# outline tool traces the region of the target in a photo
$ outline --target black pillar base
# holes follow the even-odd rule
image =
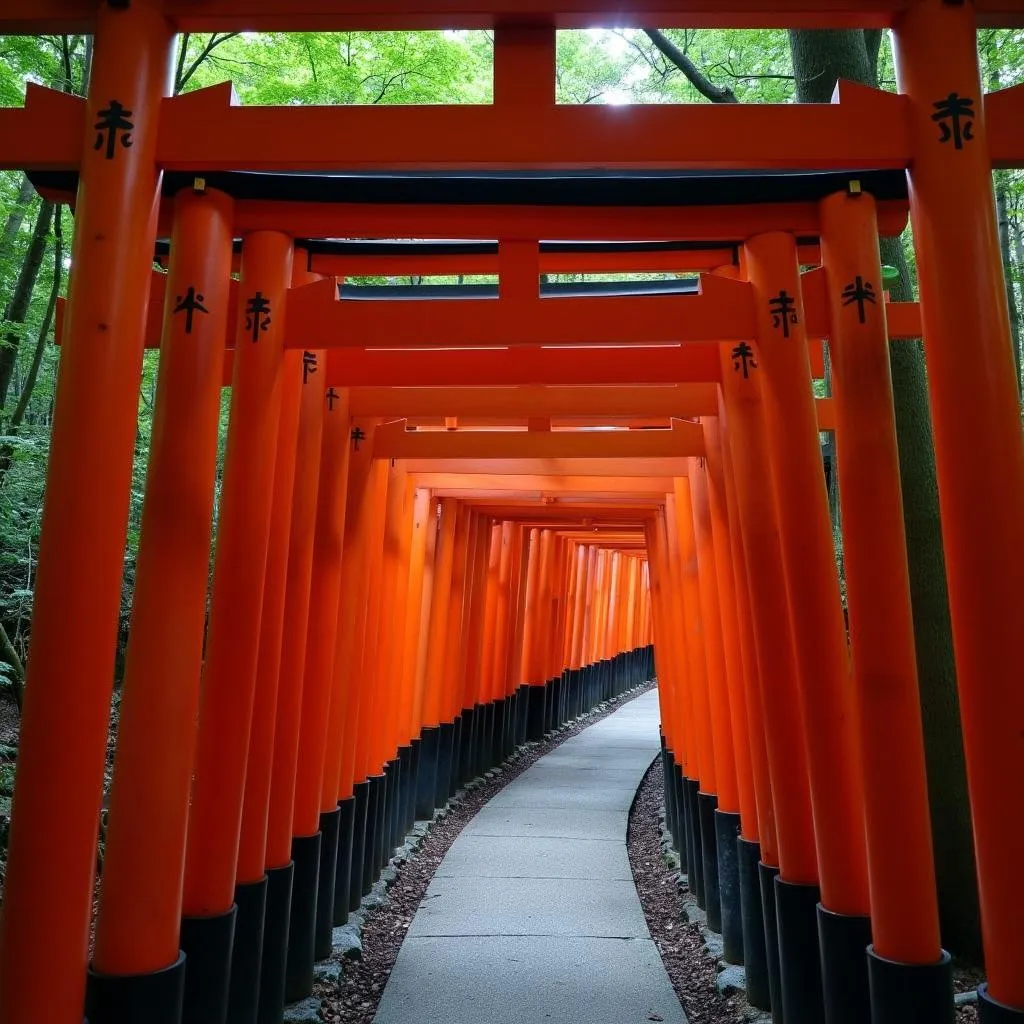
[[[406,811],[409,800],[409,789],[412,778],[413,756],[413,749],[410,744],[399,748],[398,752],[399,772],[399,785],[396,812],[396,832],[394,846],[400,846],[408,832],[406,822]]]
[[[699,811],[699,784],[697,780],[685,778],[687,806],[688,860],[688,880],[691,891],[700,909],[706,909],[705,891],[704,886],[706,877],[704,873]]]
[[[448,722],[441,724],[439,728],[437,765],[435,781],[434,808],[441,808],[446,805],[450,794],[450,786],[454,748],[454,723]]]
[[[388,792],[388,777],[383,773],[371,777],[371,793],[376,784],[377,792],[373,830],[373,838],[372,859],[370,863],[370,873],[368,879],[364,874],[364,893],[369,892],[386,862],[385,853],[385,833],[386,811]]]
[[[737,844],[740,828],[740,814],[717,809],[714,815],[715,821],[718,880],[721,913],[724,959],[730,963],[740,965],[744,964],[743,920],[739,887],[739,870]]]
[[[337,868],[341,807],[336,807],[333,811],[321,813],[319,820],[321,838],[316,903],[314,956],[316,961],[328,959],[331,955],[334,920],[334,892],[337,879]]]
[[[433,816],[436,784],[439,740],[439,729],[435,727],[426,727],[421,732],[420,760],[418,773],[417,794],[415,804],[415,818],[421,820],[431,820]]]
[[[481,775],[490,767],[490,757],[494,752],[495,716],[495,707],[493,702],[488,700],[485,704],[480,706],[480,747],[476,763],[476,770],[474,774]]]
[[[545,733],[551,733],[556,727],[556,714],[558,683],[558,679],[553,678],[546,681],[544,686],[545,692]]]
[[[717,798],[716,794],[698,793],[698,808],[704,884],[704,891],[707,926],[711,931],[720,934],[722,930],[722,913],[720,895],[718,869],[717,841],[715,817]]]
[[[869,917],[833,913],[819,903],[817,910],[822,972],[822,987],[826,1018],[830,1024],[857,1024],[870,1019],[870,1003],[868,983],[867,949],[871,942],[871,923]]]
[[[238,884],[235,889],[235,902],[237,914],[231,964],[227,1024],[255,1024],[258,1013],[260,980],[263,950],[267,887],[268,880],[265,874],[258,882]]]
[[[517,723],[516,712],[518,696],[514,693],[504,698],[505,728],[503,747],[503,762],[511,757],[517,746],[516,739]]]
[[[528,729],[528,717],[529,687],[521,684],[516,691],[516,746],[522,746],[527,741]]]
[[[87,979],[86,1012],[90,1024],[134,1024],[144,1021],[148,1024],[182,1024],[185,978],[185,956],[181,953],[173,964],[162,970],[141,975],[105,975],[89,970]]]
[[[823,1024],[825,1019],[822,986],[820,948],[817,920],[817,908],[821,893],[817,885],[790,883],[777,876],[775,883],[776,905],[783,1014],[786,1024]]]
[[[355,796],[343,800],[339,804],[339,820],[337,857],[335,864],[335,880],[332,926],[338,927],[347,923],[349,912],[349,901],[351,882],[351,870],[355,820]]]
[[[979,1020],[980,1024],[1020,1024],[1024,1019],[1024,1010],[1010,1007],[995,1000],[989,992],[988,983],[983,983],[978,989],[979,1000],[978,1005]]]
[[[321,844],[320,832],[308,837],[292,837],[292,856],[294,867],[291,914],[288,941],[285,992],[287,1002],[299,1001],[313,993],[317,899]]]
[[[237,908],[233,906],[227,913],[212,917],[186,917],[182,919],[180,945],[188,965],[185,977],[182,1020],[194,1024],[224,1024],[227,1016],[231,964]]]
[[[763,919],[769,989],[769,1001],[772,1014],[773,1024],[784,1024],[779,941],[776,906],[775,881],[779,874],[779,867],[766,864],[762,861],[758,866]]]
[[[739,888],[743,930],[743,950],[746,981],[746,998],[751,1005],[762,1010],[771,1010],[771,1005],[764,919],[758,870],[760,858],[760,844],[739,836],[736,841]]]
[[[394,854],[395,850],[400,843],[399,835],[400,831],[400,820],[399,807],[401,796],[401,762],[396,752],[396,757],[387,762],[385,773],[387,777],[387,794],[386,807],[384,865],[388,863]]]
[[[682,872],[688,872],[690,849],[686,831],[688,814],[685,781],[680,764],[675,764],[673,772],[672,784],[674,791],[674,802],[676,818],[676,832],[674,839],[680,860],[680,868]]]
[[[465,786],[473,776],[472,768],[477,746],[477,710],[475,706],[470,708],[464,708],[461,714],[462,720],[462,731],[459,751],[458,774],[459,786]]]
[[[531,741],[539,741],[543,739],[545,728],[544,714],[545,708],[545,687],[538,685],[529,686],[528,693],[527,720],[527,738]]]
[[[672,839],[673,848],[678,850],[677,823],[675,792],[672,777],[675,768],[674,757],[666,745],[663,733],[660,737],[660,743],[662,754],[662,767],[665,814],[665,826]]]
[[[953,1024],[955,1017],[954,990],[950,955],[944,951],[940,960],[933,964],[917,965],[896,962],[880,958],[870,945],[867,950],[867,968],[870,985],[870,1019],[873,1024],[902,1024],[918,1020],[932,1024]],[[1024,1018],[1023,1011],[1009,1011],[1017,1015],[1009,1018],[986,1017],[979,1001],[979,1019],[990,1024],[1007,1024],[1011,1020],[1019,1024]]]
[[[491,740],[490,767],[498,767],[504,760],[503,748],[504,698],[498,698],[492,704],[493,710]]]
[[[449,784],[449,799],[459,790],[461,784],[460,770],[461,758],[461,750],[465,725],[462,712],[454,718],[453,750]]]
[[[411,831],[416,819],[416,803],[417,797],[421,747],[422,741],[418,736],[410,744],[411,748],[410,771],[407,783],[403,820],[403,835],[407,835]]]
[[[360,888],[360,898],[369,892],[376,873],[375,857],[378,813],[378,806],[381,794],[379,780],[374,776],[366,779],[368,786],[366,824],[366,828],[363,840],[363,852],[361,864],[359,884]]]
[[[359,908],[362,896],[362,868],[365,852],[369,804],[369,784],[367,780],[354,784],[353,791],[354,811],[353,834],[350,850],[350,870],[348,894],[348,908],[351,913]]]
[[[263,946],[257,1019],[260,1024],[280,1024],[286,1003],[285,984],[289,927],[294,868],[294,864],[290,862],[286,866],[268,870]]]

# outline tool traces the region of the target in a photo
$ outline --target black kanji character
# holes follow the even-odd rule
[[[308,351],[303,351],[303,384],[307,383],[309,375],[317,373],[317,357],[315,353]]]
[[[735,371],[742,369],[744,379],[748,379],[749,375],[749,369],[756,368],[758,364],[754,358],[754,352],[750,345],[745,342],[741,342],[732,350],[731,354]]]
[[[133,113],[116,100],[111,100],[108,108],[99,111],[95,129],[97,134],[93,149],[99,150],[105,146],[105,158],[109,160],[114,158],[118,140],[123,148],[130,148],[133,144],[131,134],[135,127],[134,123],[130,119]]]
[[[208,314],[209,310],[203,305],[204,297],[202,293],[197,293],[195,286],[189,286],[184,296],[176,296],[176,303],[172,310],[172,314],[185,313],[185,334],[191,334],[194,324],[194,313]]]
[[[859,323],[864,324],[866,320],[866,303],[876,305],[876,295],[874,287],[870,281],[865,282],[861,276],[857,275],[854,281],[846,285],[841,294],[843,307],[856,303],[858,310]]]
[[[326,398],[328,405],[328,411],[333,413],[334,402],[342,397],[339,394],[332,385],[326,392]]]
[[[257,291],[247,302],[245,326],[247,331],[251,331],[251,339],[253,343],[258,342],[260,332],[267,330],[271,322],[271,303],[269,299],[262,295],[261,291]]]
[[[781,290],[777,296],[769,300],[769,309],[772,319],[772,323],[775,328],[781,328],[784,338],[790,337],[789,325],[796,325],[798,321],[795,298],[789,295],[785,290]]]
[[[947,97],[932,104],[936,111],[930,117],[939,125],[940,133],[939,143],[946,143],[952,140],[956,150],[963,149],[965,141],[973,141],[973,125],[975,116],[974,101],[971,97],[963,97],[952,91]]]
[[[355,426],[351,431],[350,437],[355,451],[360,451],[360,443],[366,439],[366,435],[361,427]]]

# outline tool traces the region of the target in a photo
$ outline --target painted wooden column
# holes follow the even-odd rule
[[[779,232],[754,236],[745,243],[744,252],[755,305],[757,328],[755,352],[763,402],[763,428],[767,438],[785,576],[785,591],[792,619],[796,673],[804,724],[821,889],[819,918],[823,995],[830,1022],[864,1020],[869,1012],[866,948],[871,937],[864,832],[863,784],[859,771],[859,740],[855,728],[855,705],[813,395],[796,242],[792,235]],[[779,885],[779,911],[805,914],[807,892]]]
[[[806,742],[801,718],[789,608],[785,600],[785,581],[762,410],[760,371],[748,345],[721,352],[722,374],[720,417],[723,427],[724,470],[730,494],[735,496],[737,534],[742,546],[736,558],[745,582],[739,594],[750,616],[756,664],[778,858],[777,868],[763,849],[760,868],[771,1004],[784,1013],[787,1006],[811,1020],[823,1019],[817,940],[818,867],[809,791]],[[788,915],[786,929],[778,929],[776,889],[784,885],[788,896],[801,886],[800,913]],[[763,844],[771,838],[759,803]]]
[[[740,895],[743,916],[744,968],[747,980],[747,1000],[763,1011],[772,1009],[759,865],[761,861],[776,871],[779,863],[759,678],[735,493],[728,465],[720,418],[702,417],[704,433],[710,510],[718,573],[727,666],[741,812],[741,834],[737,840]]]
[[[251,983],[262,972],[269,877],[266,872],[267,826],[278,703],[278,682],[282,651],[284,610],[296,464],[296,443],[303,387],[302,352],[290,349],[284,355],[276,456],[273,472],[272,505],[264,582],[254,700],[245,777],[235,895],[236,915],[229,1001],[229,1024],[256,1024],[262,986]],[[282,990],[276,971],[268,971],[267,994]],[[273,957],[278,934],[271,935],[268,951]]]
[[[1024,941],[1019,924],[1024,916],[1024,790],[1007,784],[1024,772],[1024,699],[1016,641],[1024,632],[1020,581],[1024,576],[1024,547],[1016,541],[1024,515],[1024,447],[994,203],[972,5],[915,0],[893,27],[898,88],[907,98],[913,157],[910,172],[911,215],[917,252],[923,330],[954,649],[974,832],[987,985],[982,987],[979,1014],[983,1022],[1024,1019]]]
[[[303,674],[308,658],[308,631],[312,609],[312,590],[319,501],[328,501],[334,482],[324,466],[323,433],[329,405],[339,412],[337,400],[326,398],[327,387],[323,382],[326,371],[326,352],[302,352],[301,390],[282,619],[282,646],[278,656],[278,683],[275,707],[276,719],[269,786],[265,862],[268,884],[260,994],[260,1021],[272,1019],[283,1012],[287,986],[287,954],[293,904],[293,887],[298,865],[293,861],[292,840],[300,719],[304,693]],[[333,647],[333,634],[327,641]]]
[[[895,418],[874,198],[866,193],[838,193],[821,202],[822,254],[830,317],[830,346],[848,605],[866,802],[865,817],[872,925],[869,971],[881,979],[872,986],[872,1020],[877,1024],[919,1016],[951,1022],[954,1014],[950,957],[941,950],[930,817]]]
[[[83,119],[82,154],[67,318],[57,388],[34,593],[31,657],[28,666],[7,866],[0,963],[0,1016],[9,1024],[28,1024],[44,1017],[53,1024],[79,1024],[82,1014],[96,852],[138,408],[138,398],[160,176],[154,161],[160,103],[169,92],[173,31],[155,3],[139,2],[126,9],[99,5],[92,76]]]
[[[276,231],[258,231],[244,237],[230,418],[215,550],[213,582],[200,706],[198,742],[190,812],[183,909],[182,946],[188,958],[185,995],[185,1020],[218,1021],[226,1011],[235,922],[234,892],[249,741],[255,692],[259,637],[273,493],[273,480],[282,384],[284,310],[292,263],[292,239]]]
[[[231,198],[218,191],[188,188],[176,195],[159,369],[116,752],[109,810],[96,939],[87,1005],[92,1024],[121,1020],[126,985],[151,1020],[181,1020],[184,974],[179,939],[188,807],[194,755],[205,620],[217,446],[232,251]],[[178,977],[171,995],[171,981],[168,972]]]

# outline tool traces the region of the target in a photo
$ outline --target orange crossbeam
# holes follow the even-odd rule
[[[907,6],[907,0],[730,0],[647,0],[627,7],[621,0],[498,0],[486,5],[473,0],[419,0],[414,6],[405,0],[166,0],[165,9],[180,31],[217,32],[243,29],[263,32],[292,31],[413,30],[460,28],[490,29],[503,22],[551,20],[562,28],[645,26],[692,28],[825,28],[890,27]],[[91,0],[39,0],[31,4],[14,4],[0,16],[0,32],[27,34],[93,32],[97,5]],[[1024,12],[1014,0],[977,0],[975,7],[979,26],[1020,27],[1024,24]]]

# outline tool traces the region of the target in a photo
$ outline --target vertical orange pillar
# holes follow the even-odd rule
[[[991,168],[978,63],[974,7],[919,0],[897,20],[894,34],[897,80],[907,100],[913,159],[910,175],[911,214],[917,250],[923,327],[954,647],[974,829],[983,940],[989,987],[981,989],[981,1017],[1002,1007],[1024,1012],[1024,944],[1019,923],[1024,915],[1024,887],[1019,869],[1024,856],[1024,795],[1019,787],[1008,789],[1008,780],[1019,778],[1024,767],[1024,702],[1015,639],[1024,634],[1024,607],[1018,583],[1024,576],[1024,547],[1013,542],[1024,519],[1024,448],[991,183]]]
[[[116,755],[109,813],[90,1001],[95,1021],[104,1020],[105,987],[118,987],[115,976],[161,973],[179,961],[179,936],[189,789],[193,762],[204,627],[218,427],[231,263],[231,199],[222,193],[184,190],[176,197],[159,372]]]
[[[742,963],[744,959],[742,910],[740,900],[737,843],[740,830],[740,806],[731,703],[741,698],[730,693],[730,681],[727,677],[717,567],[704,458],[690,458],[688,476],[690,487],[698,569],[699,595],[706,656],[714,758],[718,788],[713,820],[718,885],[725,959],[733,963]]]
[[[904,1019],[930,1005],[929,1019],[952,1019],[950,958],[941,951],[927,785],[896,430],[874,199],[868,194],[839,194],[822,201],[822,253],[830,315],[830,338],[836,418],[836,436],[854,679],[857,693],[866,802],[865,816],[873,942],[868,965],[890,987],[898,974],[904,978],[898,995],[878,993],[872,1001],[889,1020]]]
[[[822,903],[818,921],[821,932],[823,995],[830,1014],[855,1005],[857,1015],[865,1017],[869,1011],[865,948],[870,941],[862,784],[854,698],[812,388],[795,239],[789,234],[771,233],[749,238],[744,249],[758,318],[757,356],[762,382],[764,428],[768,441],[788,600],[791,612],[797,673],[807,746]],[[781,888],[785,895],[804,896]]]
[[[445,759],[451,743],[451,729],[442,728],[442,711],[446,628],[450,605],[456,527],[458,507],[454,498],[442,498],[440,504],[433,572],[431,583],[432,591],[429,616],[425,624],[427,632],[427,646],[423,693],[423,728],[417,794],[417,817],[430,819],[435,808],[441,806],[438,779],[443,766],[451,762]]]
[[[256,1021],[263,985],[253,985],[252,978],[261,976],[269,876],[265,873],[267,826],[277,714],[278,682],[281,660],[291,520],[296,461],[296,443],[302,394],[302,352],[293,349],[284,354],[277,444],[273,476],[272,503],[263,590],[254,699],[245,776],[235,892],[235,941],[231,959],[230,1014],[233,1021]],[[280,970],[272,969],[267,972],[266,993],[276,1004],[283,992]],[[271,936],[267,953],[275,951],[276,934]]]
[[[742,362],[723,349],[720,406],[727,482],[734,497],[742,556],[737,551],[738,576],[746,580],[738,597],[750,617],[771,793],[779,867],[776,871],[763,850],[759,879],[765,896],[765,929],[772,1006],[786,1006],[817,1020],[822,1012],[820,974],[813,969],[816,962],[799,964],[799,950],[817,942],[815,906],[818,870],[809,792],[807,755],[794,662],[792,631],[788,607],[783,599],[785,584],[767,444],[763,424],[759,367],[750,367],[744,375]],[[787,895],[802,886],[809,905],[800,916],[801,927],[783,931],[776,927],[776,875],[783,879]],[[762,843],[770,840],[762,814]]]
[[[386,461],[371,458],[369,454],[366,486],[358,507],[358,536],[363,552],[363,585],[351,593],[364,595],[361,602],[365,608],[364,628],[353,649],[354,659],[348,682],[348,700],[345,712],[345,729],[339,775],[333,779],[325,775],[324,786],[334,785],[334,799],[340,801],[354,794],[357,782],[368,781],[366,827],[363,838],[361,872],[356,871],[357,850],[353,847],[351,881],[361,874],[361,893],[369,892],[382,864],[380,858],[383,852],[381,828],[385,779],[378,766],[372,766],[371,747],[380,724],[376,718],[375,670],[376,642],[379,615],[384,525],[388,478]],[[360,425],[358,417],[354,422],[352,438],[352,464],[371,441],[371,431],[365,430],[365,439],[359,436]],[[343,629],[357,599],[349,596],[343,564],[343,576],[340,612]],[[350,555],[347,534],[344,560]],[[354,515],[351,505],[347,515]]]
[[[426,509],[423,563],[423,570],[418,598],[418,625],[413,678],[413,688],[410,712],[414,730],[420,737],[420,757],[422,761],[422,733],[424,725],[424,703],[431,606],[433,595],[433,581],[437,543],[439,502],[430,491],[429,503]]]
[[[429,490],[410,484],[412,499],[412,527],[409,571],[405,596],[406,605],[402,660],[402,679],[403,693],[400,717],[403,724],[403,734],[415,750],[414,762],[418,764],[420,722],[413,720],[414,710],[414,695],[417,669],[424,570],[431,501]]]
[[[284,307],[292,260],[292,239],[278,232],[258,231],[244,238],[230,418],[216,542],[213,582],[200,707],[198,743],[189,824],[183,909],[182,946],[187,956],[185,1018],[214,1019],[227,993],[234,925],[234,889],[249,738],[253,709],[264,579],[269,533],[282,380]]]
[[[754,1006],[766,1010],[773,1008],[759,864],[763,860],[769,872],[778,869],[779,860],[757,660],[752,628],[750,603],[731,466],[727,465],[728,447],[722,443],[721,423],[718,417],[702,418],[705,442],[708,494],[719,579],[727,668],[730,675],[730,691],[741,813],[741,834],[737,840],[740,899],[743,907],[744,966],[747,982],[747,1000]]]
[[[329,502],[337,484],[325,463],[324,442],[325,417],[339,415],[338,402],[325,396],[329,389],[324,381],[328,361],[324,352],[302,352],[301,391],[281,632],[283,643],[277,654],[278,678],[274,740],[269,783],[265,861],[268,881],[260,994],[261,1016],[273,1017],[282,1013],[289,989],[287,968],[293,915],[301,920],[301,908],[305,908],[302,885],[309,872],[308,862],[300,856],[293,858],[293,827],[299,735],[304,695],[303,676],[307,662],[311,624],[319,613],[320,593],[314,602],[314,580],[318,578],[320,567],[315,567],[320,502]],[[297,900],[294,882],[299,881]]]
[[[7,868],[0,952],[0,1017],[11,1024],[47,1019],[55,1024],[81,1021],[96,851],[130,489],[141,366],[160,175],[154,163],[160,102],[168,92],[173,29],[154,3],[142,2],[122,11],[105,4],[99,9],[92,77],[83,120],[82,159],[67,322],[56,397],[32,618],[32,655],[29,662]]]
[[[447,754],[447,765],[439,764],[438,783],[439,797],[444,803],[458,788],[458,763],[461,738],[461,700],[455,695],[460,684],[466,649],[464,635],[467,617],[466,599],[470,588],[470,553],[473,539],[474,515],[466,505],[459,505],[457,514],[454,538],[454,551],[448,621],[445,625],[445,649],[442,682],[442,704],[441,711],[442,725],[451,725],[451,741],[442,745]]]

